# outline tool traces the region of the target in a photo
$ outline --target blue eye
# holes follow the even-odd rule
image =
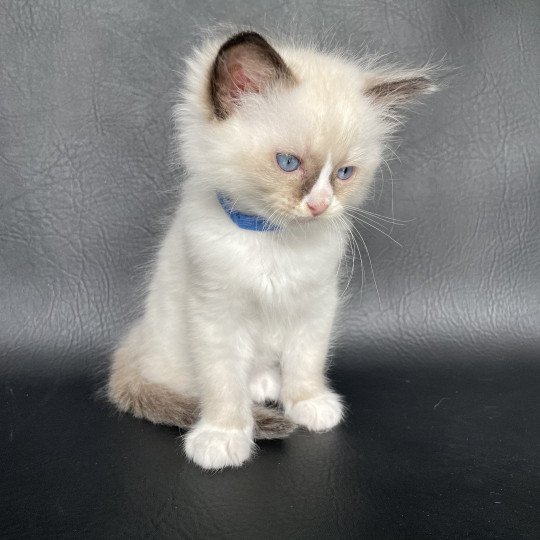
[[[346,180],[350,178],[351,177],[353,173],[355,168],[352,166],[341,167],[337,172],[337,177],[342,180]]]
[[[298,169],[300,165],[300,161],[296,156],[289,154],[280,153],[276,154],[276,162],[282,170],[286,172],[292,172]]]

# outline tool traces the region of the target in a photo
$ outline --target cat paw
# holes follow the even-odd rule
[[[313,398],[300,401],[296,403],[286,411],[287,415],[293,422],[306,428],[311,431],[326,431],[332,429],[342,420],[344,411],[340,396],[332,392],[328,392],[319,396]]]
[[[270,401],[277,401],[280,395],[281,385],[280,373],[278,369],[270,369],[258,373],[252,377],[249,384],[251,399],[256,403],[263,404]]]
[[[221,469],[227,467],[238,467],[248,460],[254,446],[251,436],[252,429],[247,430],[235,429],[224,429],[215,427],[199,421],[187,434],[184,439],[184,447],[187,457],[204,469]]]

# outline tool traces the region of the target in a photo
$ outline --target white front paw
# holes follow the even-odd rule
[[[338,424],[343,419],[343,409],[340,396],[332,392],[328,392],[319,396],[313,398],[300,401],[296,403],[286,411],[287,415],[296,423],[312,431],[325,431],[329,430]]]
[[[252,377],[249,384],[251,399],[256,403],[263,404],[268,401],[277,401],[279,397],[281,388],[281,383],[279,370],[277,369],[269,369],[256,374]]]
[[[246,430],[217,428],[203,422],[199,422],[185,435],[185,454],[195,463],[205,469],[221,469],[225,467],[238,467],[250,457],[254,444],[251,437],[251,428]]]

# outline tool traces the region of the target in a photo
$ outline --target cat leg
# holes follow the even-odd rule
[[[145,320],[138,320],[115,350],[106,388],[103,389],[108,399],[122,412],[129,412],[138,418],[144,418],[154,423],[176,426],[186,428],[194,424],[199,415],[198,399],[190,390],[193,386],[183,365],[179,362],[167,361],[165,352],[159,348],[166,341],[162,332],[162,343],[152,339],[152,332]],[[147,378],[145,371],[152,376]]]
[[[311,431],[328,431],[340,423],[343,417],[343,408],[341,396],[329,389],[313,397],[300,400],[291,405],[286,412],[287,416],[296,424],[304,427]]]
[[[273,367],[265,367],[257,369],[251,374],[249,381],[249,386],[251,398],[255,403],[262,404],[269,402],[275,402],[279,399],[281,388],[281,375],[279,367],[275,366]]]
[[[185,454],[198,465],[206,469],[216,469],[239,466],[251,456],[254,446],[254,423],[248,383],[248,376],[253,351],[250,335],[246,330],[244,321],[234,319],[234,309],[224,310],[222,306],[206,306],[198,299],[196,312],[190,318],[191,327],[189,334],[192,338],[190,342],[191,363],[197,380],[200,399],[201,412],[199,420],[184,438]],[[210,321],[209,314],[214,316]]]
[[[211,361],[213,373],[204,375],[207,379],[201,386],[201,410],[200,419],[187,434],[184,439],[185,454],[198,465],[206,469],[216,469],[239,466],[250,458],[254,445],[253,438],[254,425],[251,407],[251,402],[247,386],[247,380],[235,367],[235,360],[227,359]]]
[[[282,386],[280,399],[284,407],[286,415],[294,422],[312,431],[326,431],[337,425],[343,419],[343,407],[341,397],[328,387],[325,376],[326,359],[329,345],[329,340],[334,312],[331,304],[326,300],[318,304],[326,308],[312,315],[301,318],[292,330],[287,341],[282,356]]]

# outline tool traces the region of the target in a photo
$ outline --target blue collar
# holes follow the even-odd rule
[[[278,226],[271,223],[263,217],[246,214],[233,209],[233,205],[228,197],[221,192],[217,192],[217,197],[221,206],[235,224],[241,229],[261,232],[281,230]]]

